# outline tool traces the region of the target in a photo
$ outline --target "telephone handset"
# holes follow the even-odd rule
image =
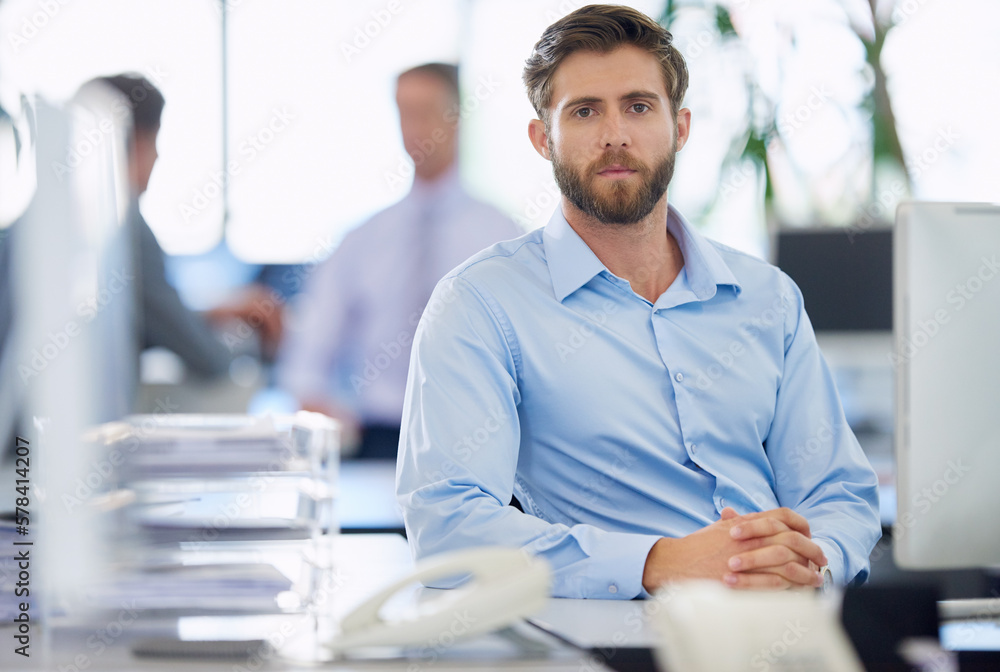
[[[419,563],[412,574],[388,586],[344,617],[340,624],[340,633],[324,645],[332,651],[339,652],[358,647],[404,646],[424,644],[452,628],[461,615],[461,637],[477,635],[506,626],[542,608],[550,594],[551,571],[547,562],[517,549],[501,547],[484,547],[463,550],[431,557]],[[466,583],[441,597],[421,605],[414,617],[386,620],[380,613],[386,602],[404,588],[418,581],[426,583],[465,574],[472,575]]]

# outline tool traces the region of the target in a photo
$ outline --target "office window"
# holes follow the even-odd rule
[[[459,55],[461,1],[447,0],[420,3],[380,0],[347,3],[324,0],[246,0],[232,4],[228,12],[229,146],[230,184],[229,243],[237,257],[253,262],[293,262],[324,257],[345,231],[405,195],[412,177],[412,165],[402,146],[395,103],[395,76],[403,70],[427,61],[455,62]]]
[[[165,250],[171,253],[198,253],[212,248],[222,239],[222,200],[210,199],[200,211],[197,219],[185,219],[181,206],[192,201],[194,191],[203,185],[205,176],[216,174],[222,169],[221,51],[220,13],[217,4],[209,0],[172,0],[168,2],[137,2],[126,0],[39,3],[35,0],[4,0],[0,7],[0,63],[5,81],[57,103],[70,98],[81,84],[93,77],[131,71],[144,75],[163,92],[166,99],[158,145],[160,157],[140,206]]]
[[[161,87],[167,99],[159,145],[161,157],[141,206],[167,253],[192,255],[212,249],[225,237],[236,256],[250,262],[297,262],[325,256],[347,230],[406,194],[413,171],[400,142],[393,92],[394,77],[400,70],[429,60],[462,61],[463,178],[474,193],[513,215],[527,230],[545,223],[559,200],[549,164],[535,154],[526,138],[526,123],[534,116],[520,80],[524,60],[546,25],[586,3],[581,0],[366,0],[350,3],[321,0],[97,0],[45,3],[35,0],[4,0],[0,5],[0,65],[5,83],[61,102],[92,76],[130,70],[142,72]],[[671,3],[678,11],[671,27],[693,75],[686,103],[695,113],[691,141],[679,155],[670,200],[710,236],[751,253],[766,256],[766,225],[846,225],[862,217],[870,203],[899,182],[906,198],[1000,201],[995,175],[1000,171],[1000,137],[994,121],[1000,111],[1000,77],[991,27],[1000,24],[1000,4],[987,0],[878,3],[894,22],[881,55],[910,179],[872,164],[870,113],[865,98],[873,83],[856,30],[868,5],[861,0],[781,0],[769,3],[686,1]],[[750,161],[734,160],[734,149],[769,104],[784,134],[768,156],[773,200],[765,209],[763,172]],[[665,12],[664,0],[627,2],[657,19]],[[721,32],[714,6],[727,7],[736,34]]]

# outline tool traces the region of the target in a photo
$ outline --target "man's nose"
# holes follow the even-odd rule
[[[611,111],[604,116],[601,128],[602,133],[601,138],[601,143],[604,148],[622,147],[626,147],[630,145],[630,140],[626,120],[620,111]]]

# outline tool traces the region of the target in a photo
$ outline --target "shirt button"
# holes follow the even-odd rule
[[[691,444],[690,447],[690,451],[692,454],[696,454],[698,449],[698,448],[697,444]]]
[[[674,377],[675,379],[678,383],[683,381],[684,377],[682,373],[678,372],[679,373],[676,373]]]
[[[608,591],[608,592],[612,594],[616,594],[618,591],[618,587],[613,584],[609,586]]]
[[[727,505],[726,501],[724,498],[720,498],[720,507],[725,508]]]

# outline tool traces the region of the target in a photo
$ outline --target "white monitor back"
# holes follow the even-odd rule
[[[898,208],[894,244],[894,363],[896,370],[896,410],[895,427],[898,513],[893,535],[896,563],[910,570],[1000,566],[1000,375],[1000,205],[913,202],[903,204]]]

